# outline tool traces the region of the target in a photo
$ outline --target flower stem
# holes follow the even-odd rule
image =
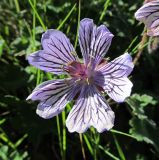
[[[81,133],[79,133],[79,135],[81,146],[82,151],[83,159],[86,160],[85,150],[84,147],[83,142],[83,138]]]
[[[147,40],[147,35],[146,30],[145,28],[143,34],[138,50],[138,52],[135,57],[133,61],[134,65],[136,65],[141,56],[143,52],[144,47],[143,47]]]
[[[76,50],[78,39],[78,35],[80,23],[81,9],[81,0],[78,0],[78,19],[77,26],[76,37],[74,47]]]
[[[56,118],[57,126],[58,134],[59,144],[61,157],[63,157],[63,152],[62,145],[61,132],[60,127],[59,116],[57,114]]]
[[[76,4],[74,4],[74,5],[70,11],[66,16],[64,19],[57,28],[57,30],[61,29],[61,28],[70,16],[73,12],[76,7]]]
[[[65,116],[65,111],[63,111],[62,114],[62,119],[63,131],[62,129],[63,133],[63,144],[62,142],[63,146],[62,144],[63,154],[63,158],[61,159],[65,160],[66,158],[66,133],[65,120],[66,119]]]

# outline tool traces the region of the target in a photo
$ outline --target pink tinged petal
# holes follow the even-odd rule
[[[147,28],[148,26],[147,33],[150,37],[151,36],[159,36],[159,12],[156,13],[150,16],[149,17],[146,22],[147,22]],[[149,26],[151,27],[148,27]]]
[[[38,51],[28,56],[27,58],[29,61],[29,63],[45,71],[50,72],[57,74],[59,74],[63,73],[63,66],[64,66],[73,61],[75,61],[77,60],[77,56],[73,47],[68,38],[60,31],[52,29],[48,30],[42,35],[42,37],[41,41],[43,48],[43,50]]]
[[[142,6],[135,14],[136,19],[144,23],[148,29],[147,35],[148,34],[150,36],[158,36],[159,34],[159,27],[158,29],[159,23],[159,1],[154,1],[147,3]]]
[[[159,36],[159,25],[158,27],[150,29],[149,30],[148,28],[147,35],[152,36]]]
[[[103,75],[102,80],[103,82],[101,87],[106,91],[109,96],[117,102],[123,102],[126,98],[130,96],[132,87],[133,85],[131,82],[127,77],[127,76],[132,72],[134,65],[132,61],[132,57],[127,53],[126,53],[121,56],[117,58],[100,68],[99,68],[98,72],[99,70],[102,74]],[[100,77],[98,81],[100,82]],[[100,86],[100,83],[99,84]]]
[[[61,112],[62,112],[68,102],[72,100],[75,96],[79,90],[79,86],[76,86],[72,79],[66,79],[64,80],[51,80],[43,83],[36,87],[31,94],[27,99],[27,100],[30,99],[34,101],[40,101],[39,105],[38,105],[36,113],[40,116],[46,119],[52,118]]]
[[[70,112],[68,116],[66,121],[66,125],[70,133],[71,132],[76,132],[81,133],[85,132],[88,128],[92,126],[96,128],[99,133],[100,131],[100,133],[106,130],[110,130],[113,127],[114,123],[114,117],[115,117],[114,113],[106,102],[102,96],[95,87],[96,86],[92,86],[88,85],[89,86],[83,86],[82,90],[78,99],[75,105]]]
[[[112,37],[113,39],[113,34],[105,27],[107,26],[102,25],[98,27],[94,24],[92,19],[84,18],[86,19],[81,20],[80,24],[79,33],[79,42],[82,53],[84,58],[85,64],[87,64],[91,61],[93,60],[94,63],[97,63],[93,65],[97,65],[105,55],[108,50],[111,43]]]

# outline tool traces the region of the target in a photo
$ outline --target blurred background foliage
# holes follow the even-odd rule
[[[54,159],[61,160],[87,159],[102,160],[108,159],[121,160],[155,160],[159,159],[159,101],[159,64],[158,66],[159,59],[158,38],[147,38],[143,46],[141,48],[140,44],[145,27],[134,19],[134,13],[142,4],[143,0],[92,0],[82,1],[56,0],[27,0],[23,1],[17,0],[1,0],[0,3],[0,159],[5,160],[31,160],[50,160]],[[134,70],[130,77],[134,85],[131,97],[127,99],[125,103],[117,104],[109,99],[109,102],[116,115],[115,126],[110,132],[106,132],[99,134],[92,128],[84,134],[80,135],[76,133],[69,133],[65,127],[65,118],[73,104],[69,104],[64,112],[60,115],[49,120],[45,120],[37,116],[35,112],[37,103],[29,102],[25,100],[35,86],[45,80],[52,78],[60,78],[43,72],[29,65],[25,56],[41,48],[40,39],[43,32],[48,28],[57,28],[66,33],[72,43],[76,45],[77,34],[76,34],[79,20],[86,17],[94,19],[96,25],[105,24],[115,36],[107,56],[113,58],[122,54],[126,51],[129,51],[134,59],[142,48],[142,53],[137,62]],[[81,56],[78,43],[77,50],[79,56]]]

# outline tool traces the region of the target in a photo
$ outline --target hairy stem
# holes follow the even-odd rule
[[[144,47],[143,47],[147,40],[147,34],[144,28],[144,32],[139,46],[138,51],[138,52],[135,57],[133,61],[134,65],[136,65],[142,54],[144,49]]]

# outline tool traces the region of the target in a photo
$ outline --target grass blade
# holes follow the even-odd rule
[[[39,21],[44,31],[46,31],[47,28],[46,27],[42,20],[35,7],[34,6],[34,5],[31,0],[29,0],[30,6],[32,7],[33,11],[37,17],[37,18]]]
[[[81,9],[81,0],[77,1],[79,2],[78,5],[78,19],[77,26],[76,37],[74,47],[76,50],[78,39],[78,35],[80,23]]]
[[[89,151],[90,151],[90,152],[93,157],[93,149],[86,135],[83,135],[84,139]]]
[[[57,30],[61,29],[61,28],[70,16],[73,12],[76,7],[76,4],[74,4],[74,5],[70,11],[66,16],[64,19],[57,28]]]
[[[122,150],[122,148],[121,148],[115,135],[113,133],[113,136],[115,143],[117,149],[120,157],[121,159],[122,160],[126,160],[126,159]]]
[[[105,5],[104,3],[104,8],[99,19],[99,21],[102,21],[105,14],[109,5],[110,5],[111,0],[106,0]]]

